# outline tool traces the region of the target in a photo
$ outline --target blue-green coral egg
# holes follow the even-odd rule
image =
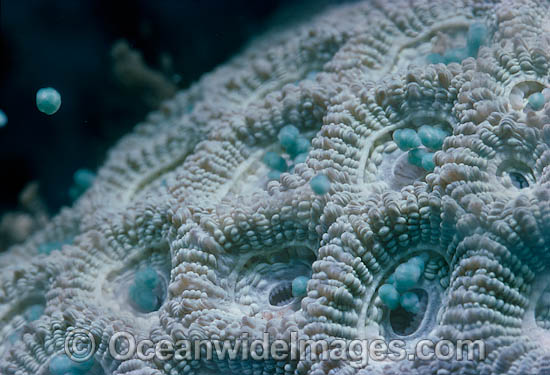
[[[87,169],[79,169],[74,173],[73,178],[73,184],[69,190],[69,195],[71,199],[75,200],[81,196],[93,183],[95,179],[96,175],[91,171]]]
[[[7,116],[4,111],[0,110],[0,128],[1,128],[7,125],[8,120]]]
[[[50,87],[45,88],[38,89],[36,96],[36,100],[37,108],[42,112],[48,115],[52,115],[58,111],[61,105],[61,97],[58,91]]]
[[[35,304],[37,305],[33,305],[26,309],[23,315],[27,321],[34,321],[40,318],[43,314],[44,310],[44,306],[39,304]]]
[[[537,111],[543,108],[543,107],[545,103],[545,98],[543,94],[538,92],[529,96],[528,101],[529,105],[533,110]]]
[[[470,56],[476,57],[480,46],[484,43],[488,33],[487,27],[483,23],[475,22],[470,25],[467,36],[467,46]]]
[[[296,139],[286,150],[289,154],[293,158],[297,156],[298,154],[307,153],[309,149],[310,145],[310,143],[308,139],[300,136],[296,138]]]
[[[400,302],[401,306],[407,311],[411,313],[418,313],[420,309],[420,303],[419,298],[417,294],[413,292],[407,292],[402,295],[401,294]]]
[[[157,272],[151,267],[147,267],[137,272],[133,283],[130,288],[129,294],[132,301],[142,312],[151,312],[157,310],[160,306],[161,300],[158,294],[158,288],[160,281]]]
[[[435,64],[444,63],[445,61],[442,55],[438,53],[431,53],[426,57],[429,64]]]
[[[393,285],[385,284],[380,287],[379,292],[379,296],[383,303],[387,306],[392,310],[396,309],[399,305],[400,301],[400,297],[399,293]]]
[[[75,361],[71,360],[66,354],[61,354],[54,357],[50,360],[48,367],[50,375],[65,375],[69,374],[74,375],[83,375],[90,370],[93,366],[94,362],[93,358],[82,362]]]
[[[52,358],[49,363],[49,369],[50,375],[64,375],[72,370],[72,365],[73,361],[71,361],[69,357],[65,355],[59,355]]]
[[[270,151],[265,154],[265,155],[263,159],[264,163],[269,167],[273,169],[278,171],[283,172],[287,170],[287,164],[284,158],[275,152]]]
[[[17,342],[20,338],[20,331],[18,330],[14,332],[7,336],[7,339],[10,344],[13,344]]]
[[[322,174],[317,175],[311,179],[310,184],[311,189],[317,194],[320,195],[327,194],[330,189],[330,185],[331,185],[329,180],[328,177]]]
[[[136,273],[135,280],[135,284],[146,288],[155,288],[159,280],[159,277],[155,269],[151,267],[146,267]]]
[[[399,129],[393,132],[393,138],[394,141],[400,149],[406,151],[420,146],[421,142],[419,137],[414,129]]]
[[[422,273],[421,269],[418,265],[411,263],[405,263],[398,266],[394,274],[395,280],[395,286],[398,291],[401,292],[407,291],[415,286],[419,280]]]
[[[422,167],[422,161],[423,157],[429,152],[425,149],[421,148],[418,148],[408,151],[407,156],[408,162],[413,165],[420,167]]]
[[[299,129],[292,125],[287,125],[280,130],[278,136],[279,142],[283,148],[288,149],[294,147],[298,137],[299,137],[300,132],[299,134]]]
[[[282,173],[280,171],[276,170],[270,170],[267,176],[268,180],[279,180]]]
[[[38,253],[43,254],[49,254],[53,251],[56,250],[60,250],[62,247],[63,243],[59,242],[48,242],[50,243],[46,243],[39,245],[38,249]]]
[[[158,299],[156,295],[151,291],[146,289],[144,290],[140,288],[134,284],[130,289],[130,297],[135,305],[139,308],[139,310],[146,313],[156,311],[159,306]]]
[[[315,80],[315,79],[319,72],[317,71],[312,71],[308,73],[307,72],[306,79],[311,80]]]
[[[305,276],[300,276],[295,278],[292,282],[292,295],[295,297],[302,297],[306,295],[307,293],[307,283],[309,279],[309,278]]]
[[[458,63],[462,62],[462,61],[468,57],[469,57],[469,52],[467,48],[461,47],[455,47],[457,48],[452,48],[446,51],[443,56],[444,62],[447,64],[454,63],[452,62]]]
[[[433,150],[438,150],[442,147],[444,140],[449,134],[442,129],[435,127],[425,125],[420,128],[418,132],[418,136],[420,140],[424,146]]]
[[[87,169],[79,169],[74,173],[73,178],[74,181],[76,185],[85,189],[89,188],[93,183],[96,177],[95,173]]]
[[[426,170],[427,171],[433,171],[435,167],[434,157],[434,153],[427,153],[422,156],[421,164],[422,168]]]
[[[294,164],[305,163],[306,159],[307,159],[308,153],[306,152],[304,153],[298,154],[294,159]]]
[[[419,267],[420,271],[423,272],[427,261],[429,258],[430,257],[423,254],[422,255],[411,258],[408,262]]]

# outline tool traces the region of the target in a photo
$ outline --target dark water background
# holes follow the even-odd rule
[[[112,74],[113,65],[110,52],[114,42],[122,38],[126,39],[129,45],[142,53],[145,61],[149,67],[167,74],[178,73],[181,77],[177,84],[180,89],[185,87],[235,54],[251,37],[264,31],[271,16],[283,7],[293,6],[296,1],[288,0],[130,0],[0,0],[0,108],[8,115],[8,125],[0,130],[0,213],[14,209],[21,189],[31,181],[39,181],[41,194],[50,212],[54,213],[63,205],[71,204],[68,192],[73,173],[80,168],[98,169],[104,159],[106,150],[126,133],[152,109],[139,94],[121,86]],[[51,85],[62,94],[62,106],[54,116],[46,116],[37,110],[35,102],[36,90]]]

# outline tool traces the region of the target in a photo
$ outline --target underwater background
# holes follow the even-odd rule
[[[54,0],[0,1],[0,109],[7,115],[8,123],[0,129],[1,185],[0,192],[0,249],[5,249],[8,244],[22,240],[13,230],[15,221],[23,228],[20,237],[32,232],[30,218],[42,221],[73,201],[70,192],[75,172],[82,169],[94,171],[104,162],[107,150],[123,135],[127,133],[164,99],[187,87],[204,73],[212,70],[238,52],[251,38],[280,23],[286,23],[299,14],[294,9],[339,2],[326,0],[321,2],[282,0],[255,1],[251,0],[223,1],[219,0],[201,1],[196,0],[134,1],[85,0],[81,1]],[[37,109],[35,94],[41,87],[53,87],[61,94],[61,109],[50,117]]]

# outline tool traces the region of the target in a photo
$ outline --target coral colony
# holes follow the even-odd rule
[[[77,172],[71,194],[75,200],[32,237],[0,254],[0,373],[10,375],[313,374],[426,374],[542,375],[550,372],[550,6],[548,2],[528,1],[412,1],[366,1],[336,6],[289,29],[255,41],[240,55],[164,103],[112,149],[97,174],[84,170]],[[303,349],[298,358],[278,358],[267,352],[259,359],[138,357],[116,358],[109,348],[112,337],[123,332],[147,340],[224,340],[233,343],[245,333],[249,340],[268,338],[289,343],[292,333],[300,340],[401,340],[408,350],[427,338],[435,342],[483,341],[485,358],[379,359],[356,365],[349,358],[322,359],[325,349]],[[38,110],[51,115],[60,108],[60,95],[53,89],[41,89],[37,95]],[[94,346],[89,356],[73,358],[66,350],[81,331]],[[116,348],[129,349],[122,341]]]

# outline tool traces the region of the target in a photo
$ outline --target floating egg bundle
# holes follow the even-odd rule
[[[431,171],[435,168],[434,157],[434,153],[442,148],[444,140],[450,133],[440,128],[434,126],[424,125],[418,129],[418,133],[415,129],[409,128],[395,130],[393,136],[393,140],[401,150],[407,152],[408,162],[413,165],[423,168],[427,171]]]
[[[381,286],[379,290],[379,297],[386,306],[391,310],[395,310],[400,306],[407,311],[413,313],[417,313],[420,308],[420,303],[418,295],[410,290],[417,286],[422,276],[428,257],[425,253],[424,255],[412,258],[408,261],[398,266],[393,274],[388,278],[387,283]]]
[[[469,27],[467,35],[467,41],[466,46],[457,47],[448,49],[444,54],[436,53],[432,53],[427,56],[428,63],[435,64],[440,63],[449,64],[454,62],[459,63],[463,60],[469,57],[477,57],[478,51],[480,47],[486,40],[488,33],[487,27],[482,23],[472,23]]]
[[[293,167],[297,164],[305,162],[310,146],[310,141],[299,132],[299,129],[292,125],[287,125],[280,130],[278,134],[279,145],[283,151],[283,155],[273,151],[269,151],[264,155],[263,162],[271,169],[268,175],[268,180],[278,180],[282,172],[292,171]]]

